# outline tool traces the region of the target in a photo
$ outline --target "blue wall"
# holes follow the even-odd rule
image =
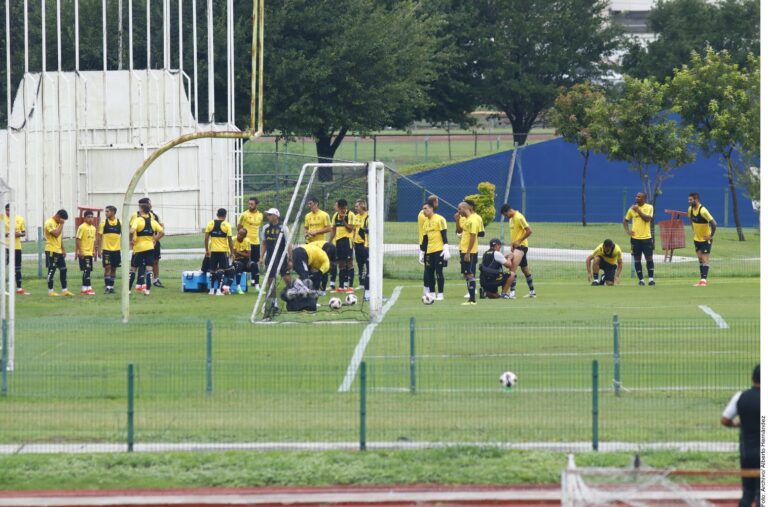
[[[509,199],[511,207],[523,210],[530,222],[581,222],[581,179],[583,160],[575,145],[558,138],[519,149]],[[725,171],[718,157],[705,158],[700,152],[695,161],[672,172],[672,177],[664,181],[656,206],[658,220],[669,218],[664,209],[687,210],[687,194],[694,191],[701,193],[702,203],[708,208],[720,225],[734,226],[730,195]],[[477,183],[488,181],[495,184],[497,208],[502,205],[512,150],[423,172],[409,177],[429,193],[435,193],[454,205],[469,194],[476,193]],[[603,155],[591,154],[589,162],[587,181],[587,220],[592,223],[621,221],[628,207],[633,203],[635,192],[642,190],[639,173],[629,170],[627,163],[610,161]],[[398,182],[398,199],[397,216],[399,221],[414,221],[423,202],[425,191],[401,178]],[[757,226],[760,219],[741,189],[737,188],[739,210],[743,226]],[[446,210],[444,216],[453,215]]]

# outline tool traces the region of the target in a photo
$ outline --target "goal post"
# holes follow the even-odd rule
[[[383,294],[383,278],[384,194],[383,190],[385,165],[380,162],[357,163],[346,162],[342,163],[305,163],[297,176],[291,197],[283,216],[282,222],[290,238],[283,238],[282,232],[278,238],[275,249],[279,251],[283,240],[294,246],[299,246],[300,238],[304,236],[299,232],[303,225],[301,221],[304,205],[315,189],[316,175],[320,168],[336,169],[343,172],[356,171],[365,175],[367,192],[366,200],[368,207],[368,244],[369,248],[368,265],[369,292],[368,309],[368,318],[372,321],[380,320],[382,314]],[[286,261],[287,249],[283,249],[281,257],[271,257],[266,269],[265,281],[270,280],[263,285],[256,299],[250,318],[252,323],[260,323],[269,320],[272,302],[269,298],[276,298],[279,277],[268,278],[268,274],[273,272],[278,273]]]

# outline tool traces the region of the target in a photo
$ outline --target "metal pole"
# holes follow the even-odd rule
[[[207,319],[206,326],[206,394],[211,395],[213,387],[212,368],[212,353],[213,355],[212,346],[212,321]]]
[[[527,209],[526,188],[522,186],[521,191],[521,210],[523,214],[523,215],[527,214]]]
[[[598,450],[598,404],[599,400],[598,381],[599,380],[598,375],[599,374],[598,367],[598,361],[593,359],[592,364],[592,449],[596,451]]]
[[[79,0],[75,0],[74,7],[74,18],[75,26],[74,24],[75,34],[75,70],[79,70]]]
[[[134,442],[134,392],[135,394],[134,385],[134,364],[128,364],[128,368],[127,405],[127,452],[133,452]]]
[[[416,367],[415,344],[415,318],[411,316],[410,321],[410,390],[411,394],[416,394]]]
[[[197,39],[197,0],[193,0],[192,5],[192,26],[193,48],[193,61],[194,89],[194,109],[195,125],[197,129],[199,119],[198,110],[198,65],[197,60],[198,56]]]
[[[146,3],[146,60],[147,82],[147,86],[149,89],[149,72],[151,68],[151,4],[148,0]],[[149,110],[147,113],[148,125],[149,123]]]
[[[377,137],[375,134],[373,137],[373,160],[377,160]]]
[[[7,320],[2,320],[2,353],[0,357],[0,373],[1,377],[0,394],[4,396],[7,395],[8,389],[8,380],[7,376],[8,366],[8,331]]]
[[[107,31],[106,8],[106,0],[102,0],[102,55],[103,71],[107,71]],[[104,90],[106,91],[106,86]]]
[[[37,262],[38,278],[43,278],[43,272],[42,268],[43,264],[43,236],[42,227],[37,227]]]
[[[424,159],[425,163],[428,162],[428,153],[429,141],[429,137],[427,136],[425,136],[425,142],[424,140],[425,146],[425,157]]]
[[[118,70],[123,70],[123,15],[122,17],[123,9],[123,1],[119,0],[118,3]]]
[[[728,226],[729,224],[729,217],[728,213],[729,207],[729,192],[727,186],[724,190],[724,211],[723,215],[724,219],[724,226]]]
[[[367,366],[364,360],[360,365],[360,404],[359,415],[360,419],[359,436],[359,451],[366,451],[366,394],[367,372]]]
[[[213,40],[213,4],[212,0],[208,0],[207,5],[207,48],[208,70],[208,123],[213,123],[214,119],[215,111],[214,74],[214,63]]]
[[[619,336],[619,318],[617,314],[613,314],[613,349],[614,371],[614,392],[616,396],[620,396],[621,387],[620,370]]]

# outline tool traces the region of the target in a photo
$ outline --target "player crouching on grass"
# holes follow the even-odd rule
[[[80,295],[96,295],[91,285],[91,274],[93,270],[94,247],[96,234],[96,229],[93,223],[93,212],[89,210],[83,213],[84,220],[78,228],[76,232],[76,245],[75,256],[78,260],[80,269],[82,273],[82,285]]]
[[[611,239],[606,239],[602,244],[598,245],[592,253],[586,260],[587,278],[592,286],[605,285],[611,286],[619,283],[619,279],[623,265],[621,256],[622,252],[619,246],[615,244]],[[598,274],[601,269],[605,273],[601,276]]]
[[[226,274],[230,267],[229,260],[233,255],[232,228],[226,219],[227,215],[226,209],[221,208],[217,210],[216,218],[208,223],[205,231],[204,240],[205,256],[210,258],[209,271],[211,274],[211,287],[209,293],[211,295],[221,296],[229,292],[229,287],[225,284],[226,278]]]
[[[293,268],[298,275],[301,283],[307,291],[317,290],[321,285],[324,278],[326,278],[330,270],[331,263],[335,258],[335,248],[331,243],[327,242],[321,246],[316,243],[308,243],[293,249],[291,261]]]
[[[503,271],[505,267],[511,271],[513,267],[511,258],[507,257],[501,252],[502,248],[502,244],[499,239],[493,238],[489,244],[490,248],[484,253],[480,267],[480,298],[497,299],[502,297],[507,299],[512,280],[511,275]],[[499,294],[499,287],[502,287],[502,295]]]

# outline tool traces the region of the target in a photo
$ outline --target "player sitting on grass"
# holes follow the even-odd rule
[[[248,237],[248,231],[244,228],[240,228],[233,243],[233,264],[231,269],[234,273],[234,286],[236,287],[233,292],[237,294],[244,294],[239,282],[243,272],[249,271],[253,281],[258,275],[258,263],[251,260],[251,243]]]
[[[82,285],[80,295],[94,295],[95,293],[91,285],[91,275],[93,268],[94,247],[96,234],[96,229],[93,223],[93,212],[89,210],[83,213],[84,220],[78,228],[76,232],[76,245],[75,256],[79,261],[79,266],[82,273]]]
[[[621,256],[622,252],[619,246],[615,244],[611,239],[606,239],[602,244],[598,245],[592,253],[586,260],[587,277],[592,286],[618,284],[623,265]],[[605,273],[601,276],[598,274],[601,269]]]
[[[482,261],[480,267],[480,298],[498,299],[508,295],[512,280],[509,273],[503,272],[505,267],[511,271],[513,267],[511,258],[506,256],[501,252],[502,248],[502,244],[499,239],[495,238],[490,241],[489,248],[482,257]],[[499,294],[499,287],[502,287],[502,295]]]

